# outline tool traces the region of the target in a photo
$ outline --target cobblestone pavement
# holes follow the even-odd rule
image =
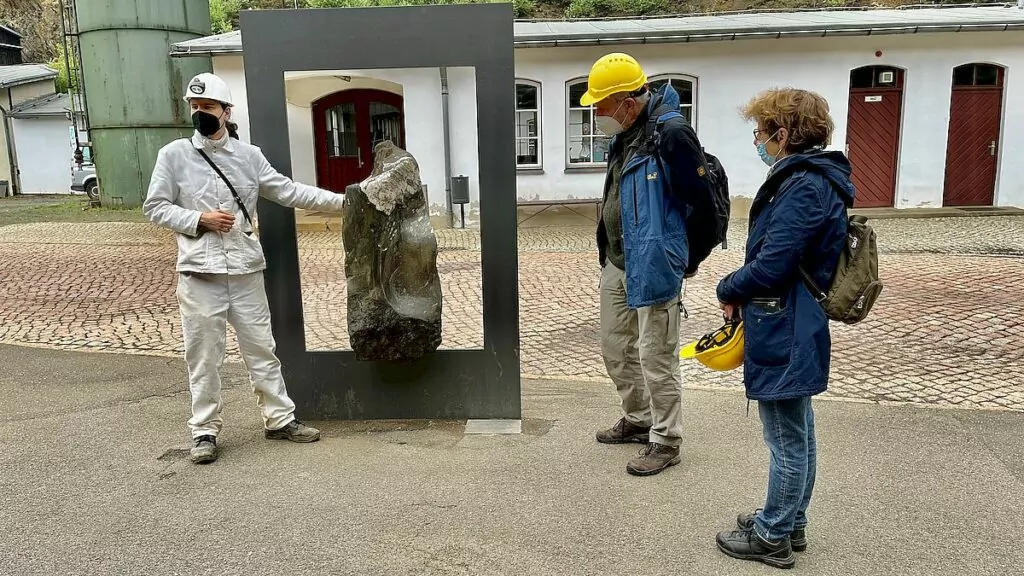
[[[960,407],[1024,409],[1024,361],[1022,357],[1024,305],[1018,283],[1024,272],[1024,217],[874,220],[882,251],[881,272],[886,287],[869,320],[852,327],[833,324],[834,357],[829,395],[854,400],[921,403]],[[0,227],[0,342],[61,348],[179,356],[182,350],[173,271],[175,252],[172,234],[147,224],[105,223],[101,224],[31,224]],[[605,380],[598,339],[598,272],[592,227],[575,228],[523,228],[519,234],[520,320],[523,372],[526,376]],[[338,233],[302,233],[299,245],[307,346],[319,350],[347,349],[343,253]],[[444,289],[444,348],[482,347],[479,235],[471,230],[441,230],[438,263]],[[740,264],[746,223],[734,222],[728,250],[716,251],[685,290],[688,319],[681,324],[684,342],[721,324],[713,293],[716,280]],[[714,373],[688,361],[682,367],[686,385],[701,387],[741,387],[741,372]],[[229,335],[229,354],[237,356],[233,335]]]

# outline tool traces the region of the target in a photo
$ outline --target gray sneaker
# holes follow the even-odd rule
[[[305,425],[296,419],[278,430],[265,430],[265,437],[269,439],[288,440],[299,443],[308,443],[317,441],[320,437],[320,430]]]
[[[216,460],[218,456],[218,449],[216,443],[216,437],[211,435],[203,435],[195,439],[195,445],[190,451],[190,456],[193,463],[198,464],[205,464],[210,463]]]

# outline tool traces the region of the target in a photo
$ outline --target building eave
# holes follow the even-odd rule
[[[6,25],[0,23],[0,30],[8,32],[14,35],[19,39],[23,39],[25,37],[21,33]]]
[[[11,82],[3,83],[5,82],[0,82],[0,89],[6,89],[33,83],[53,79],[58,76],[58,72],[54,71],[51,73],[47,73],[19,79]]]
[[[982,32],[999,32],[1015,30],[1024,30],[1024,23],[1000,23],[989,24],[893,26],[862,28],[807,28],[786,30],[695,33],[680,34],[676,33],[604,36],[600,37],[570,37],[534,38],[527,40],[517,40],[514,45],[518,48],[540,48],[630,44],[634,45],[651,44],[704,42],[815,37],[822,38],[937,33]]]

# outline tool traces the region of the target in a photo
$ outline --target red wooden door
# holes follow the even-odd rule
[[[868,67],[856,70],[851,75],[847,136],[847,154],[852,166],[852,179],[856,189],[855,207],[889,207],[894,206],[902,109],[903,71],[896,68]]]
[[[997,66],[968,64],[954,70],[949,122],[943,202],[943,206],[991,206],[994,202],[1003,96],[1003,69]]]
[[[363,180],[371,174],[373,166],[373,147],[385,138],[405,149],[403,100],[402,96],[388,92],[366,89],[354,89],[334,93],[313,103],[314,136],[316,153],[318,186],[333,191],[343,193],[346,186]]]

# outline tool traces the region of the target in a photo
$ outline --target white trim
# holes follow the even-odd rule
[[[518,112],[535,112],[537,125],[536,127],[537,133],[536,137],[519,137],[517,132],[516,138],[517,154],[517,161],[516,166],[517,170],[530,170],[543,169],[544,164],[543,145],[543,86],[541,82],[525,78],[516,77],[515,84],[517,91],[519,85],[523,85],[533,87],[536,91],[536,109],[518,109],[518,102],[515,107],[517,130],[518,128]],[[536,140],[537,157],[537,162],[532,164],[518,164],[518,145],[521,140]]]
[[[698,115],[699,111],[697,106],[698,98],[699,81],[695,75],[680,73],[665,73],[652,76],[648,78],[648,84],[662,80],[683,80],[691,83],[692,89],[692,103],[686,104],[681,101],[680,107],[686,106],[690,106],[690,117],[689,121],[694,131],[699,133],[698,126]]]
[[[565,132],[563,144],[564,148],[563,160],[567,171],[597,168],[603,168],[607,166],[607,161],[597,162],[571,162],[570,155],[570,141],[571,137],[570,124],[571,112],[578,110],[587,110],[591,111],[590,120],[590,134],[580,135],[584,138],[582,142],[590,141],[590,157],[593,161],[594,143],[596,139],[610,139],[598,134],[594,119],[595,115],[595,109],[593,105],[584,107],[570,101],[571,87],[578,84],[586,85],[588,80],[587,76],[578,76],[564,82],[564,91],[563,108]]]

